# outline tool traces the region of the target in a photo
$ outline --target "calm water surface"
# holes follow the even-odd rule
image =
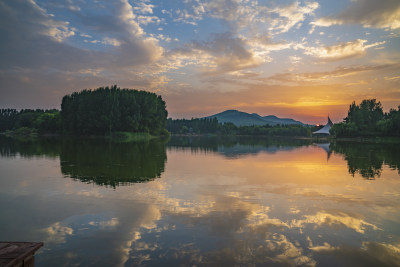
[[[398,145],[347,143],[316,144],[309,141],[293,140],[193,138],[172,138],[168,143],[157,140],[141,143],[118,144],[100,140],[45,140],[34,142],[21,142],[0,138],[0,240],[15,241],[43,241],[46,245],[37,253],[36,266],[253,266],[400,266],[400,150]]]

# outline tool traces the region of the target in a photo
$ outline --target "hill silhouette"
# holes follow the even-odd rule
[[[295,124],[300,125],[305,125],[301,122],[288,118],[279,118],[275,115],[261,116],[256,113],[252,113],[252,114],[236,110],[227,110],[204,118],[217,118],[220,123],[225,123],[230,122],[238,126],[242,126],[265,125],[267,124],[273,126],[280,124],[281,125],[291,125]]]

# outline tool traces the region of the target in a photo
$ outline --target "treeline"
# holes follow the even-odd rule
[[[241,135],[264,136],[301,136],[306,137],[311,135],[311,129],[308,127],[300,125],[280,125],[272,126],[268,125],[260,126],[237,126],[232,123],[219,123],[216,118],[190,119],[192,120],[180,119],[175,120],[168,118],[166,127],[169,132],[173,134],[210,134],[233,135]]]
[[[221,125],[216,118],[209,118],[199,119],[197,118],[189,120],[187,119],[178,119],[174,120],[169,117],[166,124],[166,128],[170,133],[177,134],[189,134],[187,133],[196,134],[200,134],[217,133],[221,126]]]
[[[383,112],[382,104],[374,99],[367,99],[369,100],[364,100],[357,106],[354,101],[349,107],[348,114],[342,123],[334,124],[330,132],[338,137],[375,136],[400,136],[400,105],[397,110],[393,109],[386,113]]]
[[[116,85],[109,87],[101,87],[95,90],[85,90],[67,95],[63,97],[61,105],[61,110],[24,109],[19,111],[15,109],[0,109],[0,132],[12,131],[12,134],[16,136],[30,136],[40,134],[61,134],[84,135],[109,135],[116,132],[147,133],[155,135],[160,135],[167,134],[165,127],[167,115],[166,105],[160,96],[150,92],[126,89],[120,89]]]
[[[150,92],[126,89],[120,89],[116,85],[109,87],[101,87],[95,90],[85,90],[64,96],[61,106],[62,128],[64,132],[72,134],[83,135],[98,134],[102,135],[120,131],[133,132],[144,132],[157,135],[165,133],[165,124],[168,113],[166,109],[166,105],[160,96]]]
[[[19,111],[15,109],[0,109],[0,132],[5,132],[11,130],[17,130],[20,132],[46,134],[57,134],[61,132],[61,121],[60,112],[55,109],[46,110],[40,109],[23,109]]]

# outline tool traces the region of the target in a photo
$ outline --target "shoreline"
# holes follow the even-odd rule
[[[115,132],[110,135],[81,135],[59,134],[39,134],[35,131],[31,131],[28,133],[20,133],[12,131],[8,131],[4,132],[0,132],[0,136],[4,136],[9,138],[29,140],[34,140],[40,138],[58,138],[99,139],[106,139],[119,142],[146,141],[156,138],[168,138],[169,136],[178,137],[203,137],[207,138],[220,137],[230,137],[234,138],[237,137],[241,138],[245,137],[256,138],[267,138],[290,139],[333,142],[346,142],[369,143],[391,143],[400,144],[400,137],[394,136],[380,136],[370,137],[372,136],[342,137],[338,138],[334,137],[315,137],[297,136],[251,135],[221,134],[175,134],[156,136],[145,133]]]

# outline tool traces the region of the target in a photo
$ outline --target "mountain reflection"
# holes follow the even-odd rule
[[[391,144],[363,143],[349,142],[334,142],[330,144],[330,149],[336,153],[343,154],[346,161],[347,161],[349,173],[353,176],[358,173],[364,178],[372,180],[381,176],[382,170],[384,164],[400,172],[400,153],[398,153],[398,146]]]

